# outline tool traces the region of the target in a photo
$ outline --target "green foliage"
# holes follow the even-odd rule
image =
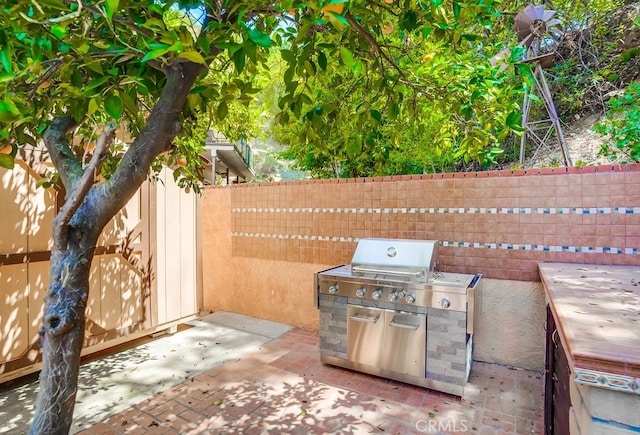
[[[607,103],[608,112],[601,122],[597,123],[594,127],[595,132],[607,137],[607,141],[602,147],[600,153],[604,155],[613,156],[618,152],[622,152],[627,155],[636,162],[640,161],[640,83],[632,83],[625,90],[622,96],[610,99]]]
[[[79,161],[86,160],[86,145],[97,138],[105,121],[117,120],[130,138],[112,148],[102,173],[107,179],[118,167],[121,157],[144,128],[167,82],[167,70],[183,64],[207,65],[206,73],[199,76],[178,116],[184,128],[167,153],[160,154],[151,168],[188,161],[177,173],[180,185],[196,187],[203,168],[198,156],[208,129],[214,128],[233,140],[257,135],[265,112],[277,121],[272,133],[291,148],[288,155],[298,160],[298,166],[324,176],[354,176],[459,169],[466,166],[489,167],[505,158],[505,141],[520,131],[520,108],[523,74],[515,77],[512,66],[501,71],[487,61],[505,47],[515,47],[511,14],[525,6],[525,1],[447,0],[386,2],[319,0],[304,2],[285,0],[269,3],[258,1],[238,1],[206,15],[204,3],[180,2],[142,4],[132,0],[111,0],[95,5],[53,1],[15,2],[3,1],[0,17],[0,143],[35,146],[54,115],[70,113],[79,124],[74,133],[74,150]],[[591,2],[589,9],[574,1],[553,2],[565,22],[600,19],[616,4],[606,1]],[[562,101],[577,102],[578,76],[568,68],[559,76],[571,78],[556,84],[566,90]],[[521,54],[515,48],[506,63],[517,62]],[[1,157],[0,164],[7,166],[11,157]],[[621,57],[633,59],[632,49]]]
[[[86,2],[79,9],[75,3],[53,1],[15,2],[2,1],[0,13],[0,145],[9,143],[36,146],[52,117],[65,113],[70,114],[79,125],[74,131],[73,150],[78,161],[88,161],[87,150],[100,133],[102,125],[110,119],[118,121],[122,130],[127,132],[125,142],[111,147],[102,172],[107,180],[118,167],[121,157],[144,127],[166,84],[165,69],[177,63],[210,64],[209,72],[199,78],[179,116],[184,132],[170,151],[160,155],[152,167],[159,171],[162,163],[171,164],[186,156],[191,165],[178,171],[180,184],[193,187],[199,184],[202,164],[198,156],[207,128],[218,127],[232,138],[254,134],[256,123],[242,119],[238,128],[229,126],[248,113],[245,106],[251,102],[257,90],[252,83],[261,70],[262,59],[268,54],[269,35],[278,26],[275,10],[261,18],[252,18],[252,27],[238,18],[231,22],[214,23],[201,34],[204,10],[201,5],[187,10],[177,2],[141,4],[128,0],[111,0],[98,7]],[[10,167],[13,153],[0,158],[1,166]],[[246,11],[251,1],[237,5]]]
[[[270,67],[274,82],[283,81],[276,117],[279,124],[273,128],[274,137],[291,148],[284,155],[295,159],[298,167],[318,177],[336,176],[349,177],[450,170],[474,160],[481,165],[490,166],[502,152],[500,144],[509,133],[520,130],[519,103],[521,99],[521,86],[510,71],[502,71],[489,65],[488,60],[498,49],[478,44],[498,14],[493,3],[453,2],[438,1],[424,6],[420,11],[394,5],[378,6],[376,16],[362,14],[358,26],[381,38],[378,54],[370,44],[350,44],[350,39],[316,39],[315,57],[311,49],[303,61],[293,55],[294,49],[281,50],[281,60]],[[357,2],[350,2],[348,12],[358,17],[365,9]],[[306,78],[293,78],[298,71],[307,72]]]

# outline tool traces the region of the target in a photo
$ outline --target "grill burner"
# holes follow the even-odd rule
[[[321,361],[328,363],[422,386],[462,396],[470,368],[473,327],[473,297],[475,287],[482,276],[440,272],[436,271],[439,241],[429,241],[386,239],[361,239],[354,253],[351,264],[338,266],[315,274],[316,301],[320,312],[320,339]]]

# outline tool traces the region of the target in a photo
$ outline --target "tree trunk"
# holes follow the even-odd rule
[[[43,326],[40,331],[42,338],[43,358],[39,389],[35,407],[35,416],[29,434],[68,434],[72,423],[76,394],[81,350],[83,345],[85,328],[85,309],[88,296],[90,270],[97,236],[69,227],[69,231],[64,240],[54,240],[54,246],[51,257],[51,278],[45,302]]]
[[[196,78],[207,69],[205,65],[187,62],[179,62],[166,68],[167,81],[160,98],[150,113],[146,126],[129,147],[116,170],[108,182],[96,184],[95,173],[99,174],[102,162],[115,131],[115,125],[108,123],[96,144],[96,148],[88,166],[84,168],[72,153],[66,137],[77,124],[71,116],[61,116],[55,119],[46,130],[43,139],[67,192],[67,201],[54,219],[50,282],[45,302],[43,326],[39,332],[42,336],[43,358],[38,396],[36,400],[34,419],[29,434],[67,434],[71,426],[76,395],[80,356],[84,340],[85,310],[88,297],[90,268],[98,237],[106,224],[127,202],[143,182],[152,163],[159,153],[170,150],[173,138],[181,131],[178,117]]]

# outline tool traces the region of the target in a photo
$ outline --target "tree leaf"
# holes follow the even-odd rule
[[[10,98],[6,97],[3,101],[0,101],[0,122],[11,122],[19,119],[21,114],[20,111],[15,104]]]
[[[50,29],[51,34],[55,36],[60,39],[64,38],[67,33],[67,28],[58,24],[54,24]]]
[[[339,29],[349,24],[346,18],[342,15],[336,12],[332,11],[330,11],[329,16],[328,15],[329,20],[335,27]]]
[[[165,47],[155,49],[147,53],[141,60],[141,62],[145,62],[159,57],[167,53],[171,47],[169,46],[163,46]]]
[[[121,92],[120,94],[124,107],[131,115],[135,116],[137,115],[139,111],[137,107],[134,99],[132,96],[125,92]]]
[[[118,95],[112,94],[106,98],[104,102],[104,106],[106,111],[110,116],[116,120],[119,120],[122,114],[123,110],[123,103],[121,98]]]
[[[257,62],[257,58],[256,45],[253,41],[249,40],[246,40],[243,45],[246,55],[251,61],[255,63]]]
[[[321,69],[326,71],[327,67],[327,59],[325,54],[321,51],[319,51],[317,57],[318,65],[319,65]]]
[[[507,116],[506,121],[506,125],[513,130],[518,131],[523,131],[522,124],[521,125],[522,117],[522,112],[516,111],[511,111]]]
[[[249,38],[256,44],[259,46],[265,47],[267,48],[271,46],[271,41],[270,37],[266,34],[260,31],[253,29],[249,29],[248,34]]]
[[[8,154],[0,154],[0,167],[2,167],[8,169],[13,169],[14,167],[14,158],[12,155]]]
[[[285,49],[281,49],[280,52],[281,57],[290,64],[296,64],[296,58],[292,51]]]
[[[417,16],[415,12],[411,10],[407,10],[401,17],[400,22],[400,28],[404,30],[408,30],[410,31],[416,29],[417,25]]]
[[[187,50],[189,51],[184,51],[180,53],[178,57],[187,59],[195,63],[201,64],[205,64],[206,63],[204,58],[203,58],[201,54],[194,50]]]
[[[314,63],[308,60],[307,59],[304,63],[305,69],[308,76],[315,76],[316,72],[316,68]]]
[[[225,101],[221,101],[218,106],[216,110],[216,117],[218,121],[225,119],[228,113],[228,106],[226,102]]]
[[[108,19],[111,20],[113,16],[114,13],[117,12],[119,5],[119,0],[107,0],[106,3],[106,11]]]
[[[342,61],[344,65],[350,68],[354,65],[354,61],[353,56],[351,52],[348,48],[344,47],[340,47],[340,56]]]
[[[349,142],[346,147],[347,156],[350,158],[353,158],[361,154],[362,150],[362,144],[359,140],[356,140]]]
[[[96,93],[94,92],[90,92],[96,89],[108,81],[110,77],[108,76],[103,76],[93,80],[83,89],[82,94],[86,96],[93,95]]]
[[[99,103],[97,99],[98,98],[93,97],[95,98],[91,98],[88,105],[88,113],[86,113],[90,116],[94,113],[99,109]]]
[[[8,75],[12,74],[11,50],[11,47],[8,45],[4,45],[0,51],[0,59],[3,66]]]
[[[456,1],[454,1],[453,4],[453,9],[455,20],[458,21],[460,16],[461,8],[460,4]]]
[[[237,73],[239,74],[243,71],[245,64],[245,53],[243,48],[239,48],[233,55],[233,60]]]

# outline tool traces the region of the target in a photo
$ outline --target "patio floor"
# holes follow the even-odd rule
[[[464,399],[421,388],[323,364],[319,360],[317,331],[294,329],[237,358],[202,372],[92,426],[79,433],[86,434],[173,434],[230,433],[263,434],[380,433],[388,434],[451,433],[492,434],[501,433],[538,434],[543,432],[543,378],[542,373],[515,369],[493,364],[474,362]]]

